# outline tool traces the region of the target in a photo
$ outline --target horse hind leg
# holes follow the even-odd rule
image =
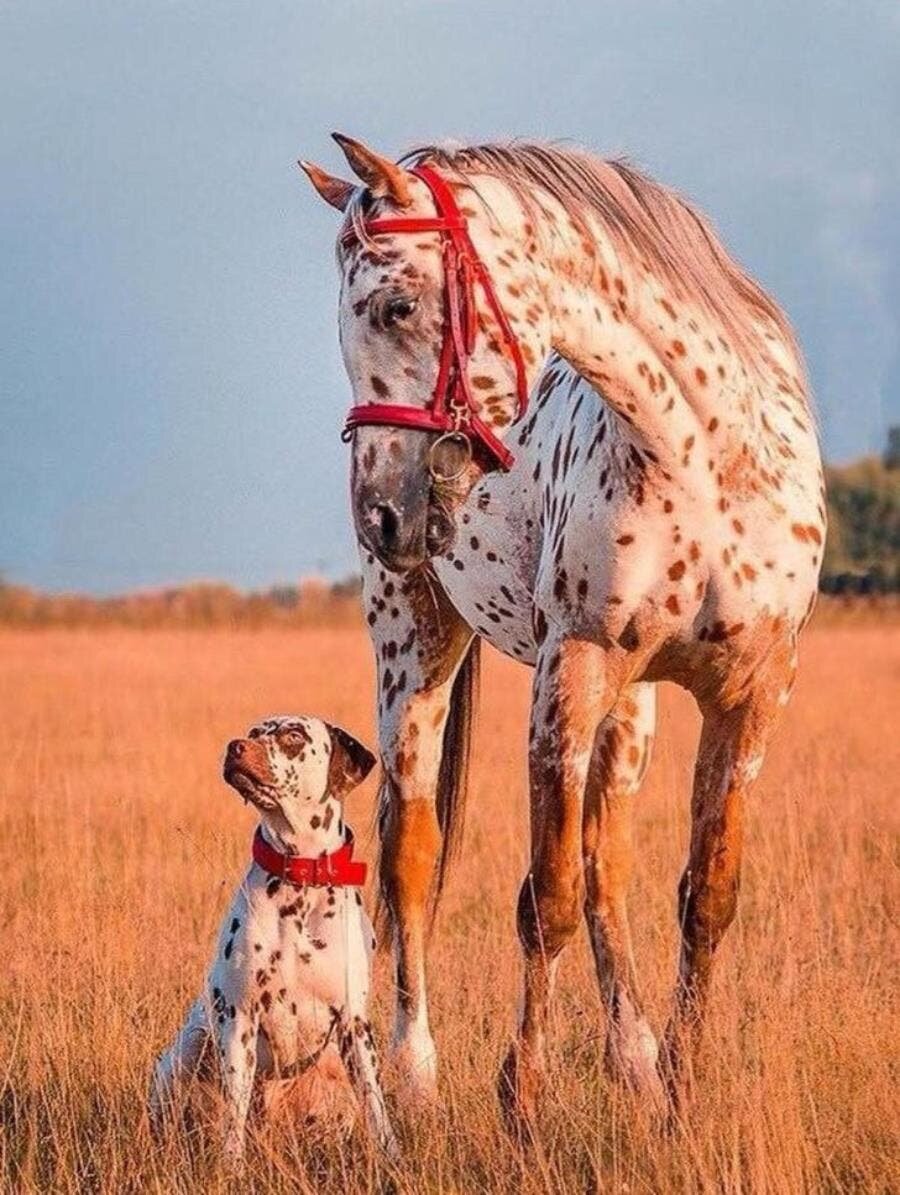
[[[663,1041],[660,1069],[677,1104],[685,1080],[691,1078],[691,1062],[699,1042],[708,999],[715,953],[736,913],[741,865],[743,810],[746,797],[762,765],[764,753],[790,685],[794,661],[785,662],[786,653],[779,652],[755,677],[753,689],[734,705],[714,704],[703,707],[704,718],[695,770],[691,810],[692,825],[688,861],[679,884],[678,903],[682,937],[674,1007]]]
[[[609,1074],[658,1108],[665,1094],[657,1070],[658,1045],[643,1011],[635,970],[627,908],[627,894],[633,866],[632,816],[634,800],[649,763],[656,721],[656,693],[654,685],[643,683],[629,686],[597,731],[586,784],[582,842],[586,886],[584,911],[608,1026],[604,1063]]]
[[[615,703],[619,689],[618,678],[602,647],[582,640],[563,639],[543,644],[534,675],[529,758],[531,829],[531,864],[518,898],[517,925],[524,958],[523,992],[517,1034],[505,1058],[498,1081],[498,1092],[507,1126],[517,1138],[535,1142],[535,1118],[544,1081],[546,1029],[560,954],[577,930],[584,902],[584,882],[582,852],[583,804],[587,775],[598,725]]]

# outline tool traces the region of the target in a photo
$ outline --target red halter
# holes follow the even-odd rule
[[[441,234],[444,268],[444,330],[436,385],[425,409],[393,403],[375,403],[350,407],[343,434],[345,438],[359,425],[390,425],[437,432],[461,434],[479,441],[501,468],[509,469],[515,457],[477,414],[477,405],[468,379],[468,364],[474,348],[477,323],[473,284],[477,281],[498,324],[503,345],[515,368],[519,417],[527,408],[528,386],[521,350],[499,301],[489,273],[478,256],[467,231],[467,224],[448,185],[431,167],[420,165],[411,170],[431,191],[438,217],[387,218],[368,220],[364,226],[368,235],[434,232]],[[343,238],[351,240],[355,233],[349,228]]]

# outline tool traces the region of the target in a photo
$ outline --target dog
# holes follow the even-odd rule
[[[224,1152],[232,1161],[242,1158],[247,1117],[255,1091],[300,1077],[315,1078],[318,1090],[345,1075],[363,1109],[369,1130],[385,1154],[396,1157],[397,1149],[380,1086],[376,1050],[367,1014],[371,956],[376,942],[360,894],[366,865],[353,859],[354,839],[343,818],[343,798],[368,775],[376,760],[370,751],[344,730],[314,717],[268,718],[228,745],[223,767],[224,780],[260,813],[260,821],[253,840],[253,862],[224,919],[204,994],[194,1002],[176,1039],[155,1064],[149,1103],[150,1125],[159,1133],[184,1081],[219,1071],[225,1106]]]

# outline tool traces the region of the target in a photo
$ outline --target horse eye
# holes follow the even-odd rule
[[[386,301],[383,311],[383,322],[385,327],[391,327],[408,318],[416,310],[418,299],[408,296],[396,296]]]

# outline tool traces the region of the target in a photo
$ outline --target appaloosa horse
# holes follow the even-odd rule
[[[800,354],[781,309],[731,259],[704,218],[676,194],[627,165],[552,146],[521,144],[419,149],[398,164],[336,134],[362,188],[302,163],[319,194],[347,215],[338,240],[341,347],[356,399],[347,424],[353,447],[352,507],[363,554],[366,613],[377,655],[381,756],[381,889],[393,919],[397,989],[395,1050],[415,1091],[433,1095],[437,1067],[426,1002],[425,947],[428,898],[440,882],[459,827],[478,636],[534,667],[530,739],[531,863],[517,904],[525,983],[518,1030],[501,1072],[500,1092],[515,1123],[530,1123],[540,1086],[547,1015],[558,958],[585,912],[608,1021],[607,1065],[652,1101],[677,1090],[702,1018],[714,953],[736,910],[743,804],[795,676],[798,637],[813,607],[826,528],[819,449]],[[704,717],[693,788],[690,853],[678,891],[682,942],[676,1000],[660,1053],[642,1009],[631,953],[625,898],[632,864],[631,813],[654,733],[654,681],[673,680],[694,694]]]

